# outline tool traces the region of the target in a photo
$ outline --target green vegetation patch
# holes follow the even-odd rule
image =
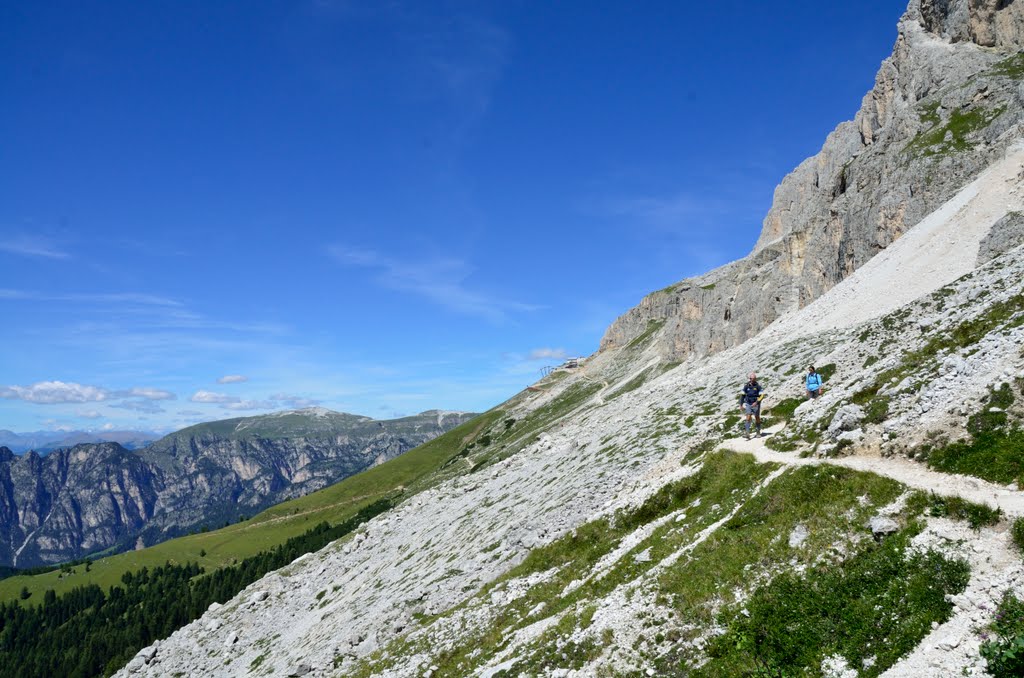
[[[910,502],[912,506],[927,511],[928,515],[936,517],[946,517],[967,522],[972,528],[977,529],[981,527],[995,525],[1002,519],[1003,513],[1001,509],[968,501],[960,497],[944,497],[931,493],[916,492]]]
[[[947,155],[953,152],[970,150],[975,145],[967,139],[976,132],[985,128],[1006,110],[1005,106],[989,110],[979,107],[967,110],[952,111],[945,125],[940,125],[938,120],[928,129],[918,133],[904,149],[914,155],[927,156]],[[937,118],[937,108],[933,112]],[[929,115],[929,120],[935,119]]]
[[[949,559],[936,551],[908,554],[907,547],[915,530],[906,530],[877,544],[870,544],[844,562],[816,567],[804,576],[786,571],[756,591],[745,604],[746,615],[732,608],[722,617],[729,630],[709,643],[710,661],[690,675],[697,676],[729,676],[748,675],[777,676],[818,675],[823,658],[839,654],[855,667],[863,667],[860,676],[877,676],[914,648],[931,629],[931,623],[943,623],[950,617],[952,606],[944,596],[963,592],[969,579],[968,563]]]
[[[932,468],[945,472],[967,474],[1000,483],[1019,482],[1024,474],[1024,430],[1010,424],[1005,410],[1014,402],[1015,396],[1009,384],[1004,384],[998,389],[991,392],[980,410],[969,418],[967,428],[972,437],[966,441],[960,441],[937,447],[925,446],[921,451]]]
[[[1006,76],[1016,79],[1024,79],[1024,52],[1021,52],[996,64],[989,72],[994,75]]]
[[[785,472],[756,495],[744,502],[739,511],[688,556],[666,570],[659,578],[658,587],[666,604],[676,610],[676,616],[706,627],[714,624],[713,603],[732,604],[735,592],[748,586],[751,571],[766,571],[785,566],[794,560],[810,565],[822,554],[830,554],[832,545],[864,530],[864,524],[879,506],[892,502],[903,490],[895,481],[870,474],[832,467],[800,467]],[[681,652],[667,654],[658,668],[664,674],[692,665],[699,657]],[[786,537],[798,523],[806,528],[808,536],[800,549],[791,548]],[[863,504],[858,498],[863,496],[869,500]]]
[[[624,394],[635,390],[645,383],[651,375],[651,369],[647,369],[642,371],[617,389],[606,398],[606,400],[612,400]]]
[[[765,446],[773,450],[781,452],[789,452],[797,450],[800,446],[798,441],[786,435],[779,433],[768,437],[765,441]]]
[[[834,363],[830,363],[817,368],[816,367],[816,371],[822,376],[823,383],[827,383],[833,376],[837,368]]]
[[[932,101],[921,106],[918,113],[920,122],[924,125],[931,127],[937,126],[941,121],[941,117],[938,111],[940,105],[940,101]]]
[[[626,348],[631,349],[637,348],[645,344],[657,332],[665,325],[665,319],[653,319],[648,321],[648,324],[644,331],[627,344]]]
[[[524,417],[520,423],[508,430],[510,440],[523,440],[529,438],[533,435],[547,429],[552,423],[578,409],[594,396],[601,388],[600,384],[589,381],[582,381],[569,386],[560,394],[548,403],[534,410]]]
[[[983,642],[980,648],[980,654],[986,660],[988,672],[996,678],[1010,678],[1024,675],[1024,602],[1008,592],[998,606],[994,621],[990,628],[997,636]],[[982,634],[987,638],[988,634]]]
[[[1024,518],[1016,518],[1011,527],[1011,537],[1016,547],[1024,554]]]
[[[767,411],[774,416],[787,421],[792,418],[796,408],[805,401],[803,398],[788,398],[773,404]]]

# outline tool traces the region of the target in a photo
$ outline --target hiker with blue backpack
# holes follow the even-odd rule
[[[811,364],[806,379],[806,399],[816,399],[823,391],[823,380],[821,375],[817,373],[815,367]]]

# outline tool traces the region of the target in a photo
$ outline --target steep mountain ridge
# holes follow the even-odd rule
[[[656,333],[661,355],[671,361],[706,355],[744,342],[779,317],[802,308],[838,283],[932,212],[1003,153],[1021,131],[1024,118],[1024,96],[1018,74],[1024,57],[1009,55],[1024,46],[1020,33],[1021,5],[990,0],[957,0],[921,3],[913,1],[902,19],[893,55],[883,62],[874,85],[853,120],[839,125],[828,137],[819,154],[806,160],[779,184],[754,251],[743,259],[649,295],[610,326],[601,341],[602,350],[625,345],[648,330],[653,322],[662,323]]]
[[[196,425],[171,434],[140,451],[129,451],[116,443],[84,444],[41,456],[31,452],[20,457],[0,452],[0,563],[24,567],[63,561],[110,549],[119,550],[157,543],[199,527],[218,526],[290,498],[301,496],[396,456],[469,420],[471,414],[430,411],[411,417],[382,421],[317,408]]]

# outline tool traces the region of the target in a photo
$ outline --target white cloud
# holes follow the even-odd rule
[[[138,398],[140,402],[130,401],[110,406],[149,412],[162,411],[146,401],[177,399],[176,395],[164,390],[152,388],[133,388],[125,390],[112,390],[102,387],[55,380],[40,382],[27,386],[12,385],[0,388],[0,398],[21,400],[38,404],[54,404],[102,402],[125,398]],[[78,414],[89,418],[97,418],[102,415],[95,411],[89,411],[90,415]]]
[[[327,251],[330,256],[343,265],[377,270],[376,282],[384,287],[421,296],[436,304],[455,312],[478,317],[494,322],[504,322],[509,313],[538,310],[539,306],[504,300],[469,287],[465,281],[473,272],[472,267],[458,259],[421,258],[411,261],[399,261],[370,250],[361,250],[333,244]]]
[[[149,400],[141,399],[139,400],[127,400],[120,403],[110,405],[110,407],[146,413],[160,413],[166,411],[154,402]]]
[[[47,404],[97,402],[108,400],[111,396],[111,392],[105,388],[71,382],[53,381],[37,382],[29,386],[20,386],[14,385],[0,388],[0,398],[11,399],[18,399],[33,403]]]
[[[101,430],[106,431],[110,431],[114,429],[115,425],[109,422],[102,425]]]
[[[83,411],[77,411],[76,415],[83,418],[92,419],[96,419],[104,417],[99,411],[95,410],[85,410]]]
[[[282,393],[278,393],[270,396],[270,400],[276,401],[282,403],[291,408],[300,409],[319,405],[321,401],[304,397]]]
[[[75,430],[75,427],[55,419],[44,419],[41,423],[49,430],[55,431],[68,432]]]
[[[222,409],[237,411],[243,411],[261,409],[272,409],[275,407],[275,403],[268,401],[241,400],[237,402],[227,403],[222,405]]]
[[[241,399],[235,396],[213,392],[205,390],[199,390],[191,396],[190,401],[200,403],[224,404],[231,403],[238,403]]]
[[[185,409],[187,410],[178,410],[178,415],[191,417],[204,416],[205,412],[195,410],[191,410]]]
[[[248,377],[243,375],[226,375],[218,378],[216,381],[219,384],[227,384],[242,383],[248,381]]]
[[[53,259],[67,259],[71,256],[57,247],[52,240],[36,236],[18,235],[0,240],[0,251],[23,256],[48,258]]]
[[[164,390],[152,388],[133,388],[128,390],[115,392],[113,397],[128,397],[141,398],[149,400],[174,400],[178,397],[174,393]]]
[[[527,356],[527,360],[563,360],[569,357],[569,355],[564,348],[552,348],[544,347],[532,350]]]

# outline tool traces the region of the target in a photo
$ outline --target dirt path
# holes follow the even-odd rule
[[[720,446],[733,451],[751,453],[759,462],[770,462],[793,466],[830,465],[874,473],[897,481],[909,487],[948,497],[958,496],[966,500],[1000,508],[1009,518],[1024,515],[1024,492],[1009,489],[974,477],[933,471],[920,464],[901,457],[885,458],[881,457],[855,456],[824,459],[811,457],[801,458],[795,453],[785,453],[772,450],[765,446],[767,437],[750,439],[736,438],[727,440]],[[764,429],[769,435],[781,431],[782,425]]]

